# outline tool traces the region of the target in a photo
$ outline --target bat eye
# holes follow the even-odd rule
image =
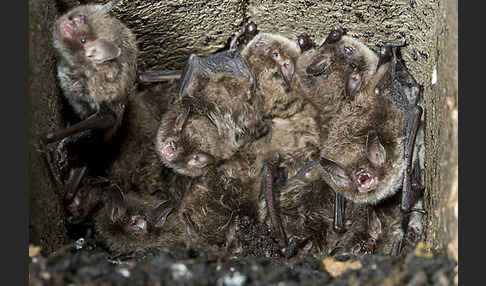
[[[279,53],[275,51],[273,52],[272,53],[272,58],[277,59],[279,58]]]
[[[357,65],[353,63],[350,64],[350,65],[352,69],[356,69],[357,67]]]
[[[80,42],[81,44],[85,44],[87,39],[86,40],[86,36],[81,36],[80,38]]]

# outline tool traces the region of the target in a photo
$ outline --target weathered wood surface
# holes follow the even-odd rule
[[[42,154],[39,150],[38,141],[38,135],[53,130],[62,125],[60,116],[61,104],[55,76],[55,58],[51,43],[50,32],[57,14],[57,9],[53,1],[29,0],[29,78],[28,82],[30,109],[30,127],[29,158],[30,162],[29,175],[30,182],[29,199],[29,242],[42,246],[44,253],[49,253],[55,250],[68,241],[63,219],[64,214],[60,199],[56,192]]]

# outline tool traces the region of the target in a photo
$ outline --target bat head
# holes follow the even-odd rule
[[[275,66],[284,83],[288,89],[290,89],[295,69],[295,61],[298,56],[300,49],[296,43],[282,36],[274,34],[264,33],[259,33],[248,45],[249,54],[263,58],[263,62]]]
[[[85,62],[91,62],[95,64],[99,64],[119,57],[121,53],[121,49],[115,40],[117,29],[113,27],[117,22],[109,17],[108,13],[117,1],[111,1],[104,5],[86,5],[77,7],[69,11],[58,19],[54,26],[54,45],[65,57],[71,55]]]
[[[197,177],[202,175],[207,171],[207,167],[213,164],[215,160],[213,156],[204,152],[196,150],[192,145],[191,142],[186,142],[182,136],[171,136],[165,139],[159,136],[158,135],[156,142],[156,148],[160,158],[163,163],[170,168],[181,174],[193,177]]]
[[[354,202],[361,203],[372,203],[377,202],[393,193],[396,189],[391,190],[394,185],[402,179],[401,172],[403,163],[398,166],[392,166],[390,158],[387,162],[387,152],[375,130],[369,130],[366,142],[366,152],[355,161],[358,163],[347,166],[343,166],[339,163],[325,158],[320,158],[320,163],[323,168],[325,181],[337,192]]]
[[[308,75],[316,76],[333,71],[335,65],[347,66],[347,74],[345,82],[345,96],[350,99],[354,98],[361,88],[373,74],[376,70],[378,63],[378,56],[370,49],[365,45],[354,38],[347,36],[344,29],[340,28],[331,31],[322,44],[318,48],[306,69]]]
[[[173,209],[170,200],[165,200],[159,201],[159,199],[151,196],[132,193],[126,195],[118,188],[110,188],[108,196],[108,201],[105,205],[104,212],[100,215],[102,219],[100,225],[104,232],[108,232],[121,237],[142,239],[157,235],[163,231],[165,222]]]

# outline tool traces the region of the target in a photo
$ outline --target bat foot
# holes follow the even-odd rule
[[[376,242],[374,239],[370,238],[366,240],[358,242],[352,249],[352,251],[353,255],[357,256],[370,255],[374,253],[375,251],[376,246]]]
[[[402,250],[403,243],[404,239],[404,235],[403,231],[399,230],[401,231],[396,231],[393,236],[391,242],[391,246],[390,253],[388,253],[392,256],[399,256]]]

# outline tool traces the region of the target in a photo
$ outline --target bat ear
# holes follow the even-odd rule
[[[174,208],[169,200],[160,203],[153,209],[151,214],[154,225],[157,228],[162,228],[166,222],[167,218],[173,210]]]
[[[86,43],[85,46],[85,56],[89,59],[93,61],[94,63],[99,64],[116,58],[120,56],[121,50],[119,46],[112,42],[104,39],[99,39],[94,41]]]
[[[322,55],[317,55],[312,58],[312,62],[308,65],[306,69],[306,73],[310,75],[316,75],[316,76],[326,71],[331,62],[328,56]]]
[[[287,87],[288,88],[290,89],[291,87],[292,80],[295,69],[295,66],[291,59],[287,59],[285,60],[281,60],[279,63],[279,69],[281,76],[282,76]]]
[[[354,98],[360,89],[362,84],[362,78],[360,74],[356,71],[351,72],[346,78],[345,87],[345,97],[348,99],[354,99]]]
[[[109,191],[109,196],[110,202],[107,209],[110,220],[114,223],[119,220],[126,215],[127,211],[127,208],[124,194],[123,193],[119,188],[112,187]]]
[[[382,226],[381,222],[376,213],[374,210],[372,210],[370,216],[370,221],[369,225],[370,229],[370,235],[373,239],[378,240],[379,237],[382,232]]]
[[[215,161],[214,157],[209,154],[203,152],[199,152],[199,153],[194,154],[190,159],[187,164],[193,167],[199,168],[203,168],[211,164]]]
[[[96,7],[95,13],[100,14],[107,13],[121,0],[113,0],[106,3],[107,4],[100,5],[96,5],[95,9]]]
[[[386,151],[384,147],[381,143],[378,136],[377,132],[373,129],[368,131],[367,139],[366,143],[367,153],[368,160],[372,163],[373,166],[378,167],[382,167],[384,164],[386,160]]]
[[[320,163],[323,168],[327,174],[327,176],[336,187],[338,189],[348,189],[352,188],[352,181],[346,173],[344,169],[336,163],[330,160],[324,158],[320,158]]]

